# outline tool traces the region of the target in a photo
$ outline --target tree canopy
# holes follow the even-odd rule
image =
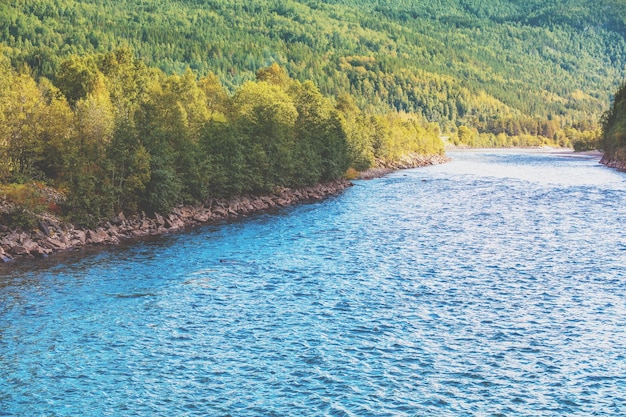
[[[622,166],[626,166],[626,82],[624,82],[616,92],[611,108],[605,114],[603,118],[602,129],[602,146],[604,150],[606,159],[617,163]]]
[[[294,79],[313,81],[324,95],[337,97],[348,92],[361,109],[385,113],[392,110],[416,113],[440,125],[445,133],[463,125],[489,133],[534,134],[528,126],[555,120],[562,127],[597,119],[607,108],[610,94],[626,74],[626,11],[621,0],[482,1],[474,0],[424,0],[386,1],[358,0],[143,0],[10,0],[0,3],[0,41],[10,48],[6,51],[16,68],[31,68],[36,78],[43,76],[53,80],[59,87],[70,78],[75,91],[65,91],[70,105],[92,80],[94,64],[78,57],[77,62],[66,61],[70,57],[105,53],[123,46],[130,47],[147,66],[159,68],[167,74],[182,73],[187,66],[201,77],[213,72],[231,94],[245,82],[254,80],[258,71],[275,63]],[[278,76],[269,70],[265,77]]]
[[[178,204],[203,202],[216,197],[227,197],[243,193],[264,194],[282,187],[299,187],[339,179],[350,167],[365,169],[374,165],[376,158],[391,161],[409,153],[442,154],[443,146],[436,130],[422,118],[395,114],[375,115],[361,113],[348,95],[340,102],[322,94],[312,81],[300,82],[289,77],[284,69],[276,65],[260,69],[257,80],[244,82],[231,96],[212,73],[200,77],[190,69],[178,74],[167,75],[160,70],[146,66],[126,48],[107,53],[70,57],[59,65],[58,88],[44,78],[39,81],[12,68],[7,58],[0,56],[0,185],[37,180],[67,191],[67,199],[62,209],[76,222],[91,224],[120,211],[167,212]]]

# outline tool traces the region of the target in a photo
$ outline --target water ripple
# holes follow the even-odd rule
[[[455,155],[452,164],[397,173],[383,179],[359,182],[339,198],[220,226],[214,226],[96,253],[0,270],[0,416],[140,415],[159,416],[270,416],[301,415],[354,416],[489,416],[620,415],[626,414],[626,286],[623,225],[626,215],[626,177],[584,158],[562,158],[544,153],[472,152]]]

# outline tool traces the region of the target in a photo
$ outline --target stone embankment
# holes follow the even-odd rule
[[[242,217],[255,213],[293,205],[302,202],[322,200],[328,197],[337,195],[352,184],[346,180],[339,180],[334,182],[298,189],[283,189],[266,196],[242,196],[226,200],[211,200],[200,206],[183,206],[175,208],[172,212],[166,215],[154,214],[154,216],[138,215],[126,216],[122,213],[93,229],[77,228],[71,224],[65,223],[52,216],[40,216],[38,229],[27,231],[12,229],[0,225],[0,262],[7,262],[17,258],[45,257],[55,252],[76,250],[89,245],[113,245],[125,240],[179,231],[188,227]]]
[[[451,159],[444,155],[432,155],[412,154],[408,154],[396,161],[392,162],[388,162],[381,159],[376,159],[376,167],[367,170],[360,173],[358,179],[370,179],[382,177],[394,171],[402,169],[408,169],[442,164],[450,161]]]

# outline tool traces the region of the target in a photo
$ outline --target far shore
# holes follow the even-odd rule
[[[507,152],[511,153],[520,152],[545,153],[549,154],[576,157],[585,157],[602,158],[603,152],[598,150],[580,151],[576,151],[570,148],[561,148],[545,146],[543,147],[508,147],[486,148],[451,147],[446,147],[446,151],[454,153],[459,152],[459,153],[472,152],[483,152],[487,151],[492,152]]]
[[[383,177],[397,170],[417,168],[441,164],[449,162],[451,158],[445,155],[432,155],[410,154],[393,163],[387,163],[383,161],[377,161],[377,167],[371,168],[359,173],[357,179],[368,180]]]

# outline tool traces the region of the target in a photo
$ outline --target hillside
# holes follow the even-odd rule
[[[480,131],[550,135],[559,126],[594,123],[608,106],[610,96],[626,73],[626,10],[620,0],[485,1],[481,0],[376,1],[354,0],[232,0],[8,0],[0,4],[0,39],[15,68],[30,67],[36,77],[43,76],[53,79],[62,61],[69,57],[107,51],[128,45],[148,66],[155,66],[168,73],[181,73],[188,66],[201,75],[214,72],[231,93],[248,80],[253,80],[258,70],[275,62],[286,68],[292,78],[313,81],[325,95],[352,94],[360,108],[373,112],[385,112],[391,109],[418,113],[439,124],[445,132],[466,124]]]

